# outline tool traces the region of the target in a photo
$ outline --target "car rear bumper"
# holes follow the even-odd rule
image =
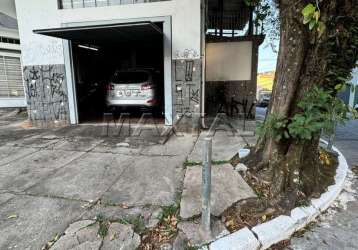
[[[157,102],[152,99],[148,99],[146,100],[107,100],[107,106],[122,106],[129,107],[140,106],[149,107],[153,107],[157,105]]]

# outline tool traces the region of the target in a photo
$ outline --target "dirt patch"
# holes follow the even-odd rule
[[[290,246],[291,242],[290,240],[284,240],[282,241],[277,243],[268,248],[270,250],[280,250],[287,249],[288,246]]]
[[[172,244],[174,241],[178,231],[177,227],[178,221],[178,216],[179,210],[177,206],[170,206],[172,207],[163,208],[163,213],[160,222],[156,227],[141,234],[141,244],[139,247],[140,250],[150,250],[159,249],[161,245],[168,244]]]
[[[281,215],[288,215],[293,207],[309,205],[311,199],[319,197],[321,193],[325,192],[330,185],[334,184],[334,178],[338,164],[337,155],[322,148],[319,151],[319,161],[315,164],[319,164],[320,175],[318,178],[319,185],[313,189],[306,189],[304,183],[302,183],[298,199],[294,201],[294,204],[287,205],[286,203],[290,201],[289,195],[283,194],[279,197],[272,197],[270,190],[272,183],[262,178],[262,168],[250,168],[244,176],[245,180],[257,194],[258,198],[237,203],[226,211],[222,216],[222,220],[230,232],[234,232],[246,227],[251,228]],[[237,155],[230,161],[234,166],[241,162],[250,166],[253,164],[260,164],[260,158],[246,158],[243,162]],[[270,249],[283,249],[279,246],[285,246],[285,241]],[[304,182],[306,178],[302,178],[302,182]]]
[[[263,223],[279,215],[278,210],[269,207],[264,200],[260,199],[251,199],[239,203],[225,211],[222,216],[222,221],[226,227],[231,233],[239,230],[245,227],[251,228],[261,223]]]

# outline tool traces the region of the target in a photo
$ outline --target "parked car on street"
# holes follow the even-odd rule
[[[107,91],[106,100],[107,106],[111,108],[130,107],[156,107],[160,106],[162,98],[161,99],[162,88],[161,84],[162,82],[160,79],[160,74],[152,70],[144,70],[138,69],[136,70],[116,71],[107,86]]]
[[[259,94],[258,106],[261,107],[268,107],[268,106],[270,102],[272,93],[270,92],[264,91]]]

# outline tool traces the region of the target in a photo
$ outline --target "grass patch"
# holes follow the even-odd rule
[[[96,216],[96,221],[97,221],[99,225],[98,234],[101,238],[105,238],[108,234],[108,232],[110,221],[106,219],[103,215],[100,214]]]
[[[168,217],[177,215],[179,208],[180,207],[176,204],[174,204],[169,206],[163,207],[162,206],[163,213],[162,211],[162,215],[160,219],[162,221],[164,220],[162,219],[168,218]]]
[[[203,162],[187,161],[183,163],[184,167],[189,167],[198,166],[203,164]],[[229,160],[219,160],[217,161],[212,161],[212,165],[220,165],[231,164],[231,161]]]
[[[200,165],[203,163],[201,162],[190,161],[186,161],[183,163],[184,167],[190,167]]]

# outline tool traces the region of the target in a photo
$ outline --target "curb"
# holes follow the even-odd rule
[[[261,250],[269,248],[272,245],[286,239],[289,239],[293,233],[303,228],[329,207],[338,196],[343,188],[349,167],[343,154],[335,147],[332,149],[338,153],[338,160],[339,164],[337,168],[335,178],[335,184],[328,187],[328,191],[322,194],[319,198],[311,200],[311,205],[306,207],[298,207],[292,210],[289,216],[282,215],[262,224],[255,226],[251,230],[246,227],[238,231],[212,242],[209,246],[209,250],[256,250],[260,249]],[[327,141],[321,140],[323,142],[327,144]]]

